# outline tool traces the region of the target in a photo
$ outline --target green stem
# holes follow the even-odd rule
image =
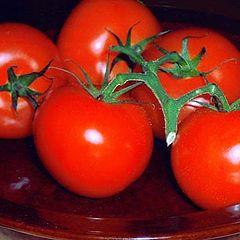
[[[179,114],[182,107],[193,99],[201,95],[205,94],[209,94],[218,98],[222,106],[225,111],[229,111],[230,107],[224,95],[220,89],[214,84],[209,84],[205,86],[198,89],[192,91],[184,95],[177,99],[174,99],[169,96],[161,84],[159,80],[159,76],[157,74],[160,66],[166,62],[177,63],[183,60],[177,52],[171,52],[167,53],[162,57],[156,60],[152,61],[145,61],[142,56],[132,50],[131,48],[127,47],[118,46],[113,48],[114,51],[118,51],[122,53],[126,54],[134,61],[142,66],[144,73],[133,73],[121,74],[117,75],[115,79],[111,82],[103,89],[102,94],[107,102],[109,97],[111,97],[118,86],[122,86],[129,81],[135,81],[144,82],[146,85],[153,93],[160,104],[161,105],[165,120],[165,129],[166,139],[167,145],[171,145],[174,141],[176,137]]]
[[[199,88],[188,93],[179,98],[178,101],[183,103],[183,105],[184,105],[190,101],[198,96],[205,94],[209,94],[209,95],[217,97],[217,98],[222,106],[223,111],[230,111],[231,109],[231,107],[228,102],[224,94],[221,90],[216,84],[212,83],[208,83],[206,86]]]
[[[11,91],[11,89],[9,85],[5,84],[6,85],[1,85],[0,88],[0,92],[5,91],[9,91],[7,92]]]
[[[116,52],[118,52],[124,54],[130,58],[132,62],[133,62],[142,66],[145,64],[145,61],[142,56],[140,52],[133,50],[135,49],[130,46],[114,46],[109,50]]]
[[[145,83],[153,92],[155,96],[156,94],[155,92],[159,92],[157,95],[162,96],[161,99],[169,98],[166,92],[161,85],[158,78],[157,73],[159,69],[159,66],[167,62],[175,62],[179,61],[180,57],[177,52],[171,52],[156,60],[152,61],[145,61],[142,56],[142,55],[135,51],[131,47],[121,46],[115,46],[110,49],[113,51],[119,52],[126,55],[131,58],[133,62],[142,66],[144,73],[128,73],[118,74],[106,87],[102,89],[102,94],[106,101],[112,94],[118,86],[121,86],[130,81],[140,81]]]
[[[146,74],[140,73],[121,73],[123,74],[119,74],[103,89],[102,90],[101,95],[103,96],[103,100],[107,102],[111,102],[111,97],[112,97],[114,92],[118,86],[122,86],[128,82],[131,81],[146,82],[148,77]]]
[[[213,96],[217,97],[222,105],[222,108],[226,111],[230,111],[231,107],[228,102],[222,91],[215,84],[209,83],[209,84],[205,86],[192,91],[184,95],[177,99],[169,98],[167,102],[162,104],[162,109],[164,114],[165,120],[165,125],[166,141],[168,146],[172,144],[174,141],[176,136],[177,130],[178,120],[180,112],[180,111],[183,107],[185,105],[189,102],[195,98],[204,94],[209,94]],[[161,97],[157,95],[157,99],[161,102]]]
[[[240,99],[237,100],[233,103],[232,103],[230,107],[230,111],[235,111],[240,109]]]
[[[80,82],[83,88],[89,92],[94,98],[110,103],[116,103],[120,102],[118,97],[135,87],[143,83],[150,89],[158,101],[163,111],[165,122],[165,130],[167,146],[173,143],[176,137],[179,115],[182,108],[189,102],[199,96],[206,94],[216,97],[218,106],[224,111],[229,111],[240,107],[240,100],[235,102],[230,106],[222,91],[214,83],[208,83],[204,86],[194,90],[176,99],[169,96],[163,87],[159,78],[158,71],[164,71],[176,78],[182,78],[200,76],[204,75],[198,71],[197,67],[205,51],[204,47],[202,51],[194,58],[190,60],[187,47],[187,40],[183,39],[183,46],[182,55],[174,51],[173,52],[161,51],[164,55],[156,60],[146,61],[142,55],[142,51],[146,44],[150,42],[156,38],[156,36],[151,37],[135,45],[131,45],[131,28],[129,31],[126,44],[124,45],[118,37],[114,35],[120,45],[111,47],[110,50],[127,56],[130,61],[134,64],[140,65],[142,68],[142,73],[137,73],[131,72],[118,74],[112,81],[108,82],[109,72],[109,64],[104,77],[104,82],[100,90],[94,87],[86,73],[82,70],[83,73],[89,85],[87,86]],[[130,81],[135,82],[130,85],[125,86],[119,90],[118,87],[123,85]],[[169,68],[162,65],[166,63],[170,63],[174,66]],[[207,107],[211,108],[210,103],[209,106]]]
[[[120,53],[126,54],[134,63],[141,65],[144,73],[136,73],[120,74],[104,89],[103,94],[106,96],[111,96],[117,86],[122,85],[129,81],[137,81],[145,83],[147,87],[151,90],[160,104],[161,105],[165,120],[165,129],[167,146],[173,143],[176,137],[179,114],[183,106],[195,98],[199,96],[204,94],[208,94],[216,97],[220,104],[223,111],[229,111],[236,108],[240,105],[240,100],[236,102],[230,106],[226,98],[221,90],[214,84],[210,83],[203,87],[201,87],[186,94],[177,99],[171,98],[167,93],[161,84],[159,80],[158,72],[162,64],[169,62],[174,64],[181,65],[183,58],[176,52],[166,52],[164,56],[156,60],[152,61],[145,61],[141,54],[140,54],[135,51],[131,47],[121,46],[115,46],[117,47],[112,47],[112,51],[116,51]],[[200,75],[196,68],[199,62],[198,62],[187,73],[184,72],[183,76],[187,77],[194,73]],[[200,53],[199,57],[199,61],[203,55]],[[184,68],[179,68],[179,71],[184,71]],[[192,60],[186,59],[187,62]]]

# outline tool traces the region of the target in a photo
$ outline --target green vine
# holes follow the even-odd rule
[[[80,85],[82,85],[84,89],[96,99],[104,101],[108,103],[119,103],[119,96],[120,96],[141,84],[145,84],[152,92],[160,104],[161,105],[165,120],[165,128],[166,142],[169,147],[175,140],[177,132],[179,114],[184,105],[185,105],[197,97],[206,94],[211,95],[216,101],[218,108],[210,104],[204,104],[209,108],[216,110],[221,108],[221,111],[233,111],[240,108],[240,99],[230,105],[221,89],[216,84],[207,82],[207,75],[213,71],[204,72],[200,72],[197,68],[207,50],[203,47],[201,50],[196,56],[191,59],[190,58],[188,50],[188,41],[190,37],[185,37],[182,41],[182,49],[181,53],[175,52],[169,52],[159,46],[155,46],[162,52],[163,56],[155,60],[148,61],[143,58],[142,53],[148,44],[167,32],[164,32],[150,37],[136,44],[131,44],[131,33],[134,26],[128,30],[128,32],[125,45],[114,33],[110,32],[116,39],[118,45],[111,47],[109,51],[117,52],[118,56],[113,61],[112,66],[109,66],[109,55],[108,58],[107,65],[103,83],[101,89],[97,89],[92,83],[86,72],[82,69],[81,69],[87,81],[87,85],[85,85],[78,79]],[[199,76],[204,78],[206,85],[197,89],[191,91],[183,95],[176,99],[169,96],[163,87],[159,79],[158,72],[162,71],[172,75],[176,78],[182,78]],[[128,73],[121,73],[117,75],[109,82],[109,74],[113,66],[119,62],[127,58],[131,63],[129,66],[136,64],[140,65],[143,68],[141,73],[132,72],[131,66]],[[171,63],[171,68],[163,67],[165,63]],[[119,89],[117,88],[126,84],[127,83],[131,83],[125,87]]]
[[[132,46],[128,44],[124,45],[120,44],[120,45],[111,47],[111,51],[112,51],[127,55],[135,64],[140,64],[144,72],[140,73],[123,73],[116,76],[103,90],[103,95],[109,96],[105,98],[107,102],[110,96],[114,96],[114,92],[118,86],[122,86],[127,82],[131,81],[144,83],[153,93],[161,105],[165,120],[165,125],[166,141],[168,146],[172,144],[176,138],[178,118],[182,107],[198,96],[205,94],[208,94],[216,98],[218,102],[222,107],[223,111],[230,111],[238,108],[240,104],[240,100],[234,103],[230,106],[224,94],[216,84],[206,82],[206,85],[190,92],[176,99],[169,96],[159,81],[158,71],[162,71],[167,72],[177,78],[183,78],[187,77],[202,76],[205,80],[207,73],[199,72],[197,67],[206,51],[204,47],[194,59],[190,59],[188,52],[188,38],[184,38],[182,44],[183,48],[181,54],[174,52],[168,52],[161,49],[165,55],[154,61],[146,61],[142,56],[142,51],[136,51],[137,47],[136,44]],[[166,68],[161,66],[166,63],[171,63],[176,67]],[[143,40],[141,43],[141,49],[149,43],[149,38],[146,44]],[[210,104],[209,107],[213,108]]]

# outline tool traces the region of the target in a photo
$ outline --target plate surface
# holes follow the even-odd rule
[[[240,205],[213,211],[203,211],[192,204],[181,192],[176,184],[169,165],[169,153],[163,142],[155,142],[155,148],[150,165],[141,178],[120,194],[110,198],[100,199],[89,199],[75,195],[63,188],[51,178],[42,165],[36,153],[32,137],[22,140],[0,140],[0,226],[32,235],[54,239],[95,239],[110,238],[115,239],[119,238],[180,239],[199,239],[228,236],[240,232]],[[168,1],[148,1],[149,5],[154,6],[153,12],[164,22],[165,29],[173,29],[192,24],[212,27],[224,33],[239,46],[239,28],[240,24],[239,20],[226,16],[222,16],[221,12],[210,13],[206,10],[201,12],[190,9],[179,9],[175,1],[169,1],[168,6],[164,5]],[[42,26],[39,22],[31,20],[35,25]],[[55,20],[57,25],[48,27],[58,27],[59,21]],[[29,19],[25,17],[24,22],[28,23]],[[70,1],[73,7],[76,1]],[[159,5],[165,6],[158,9]]]
[[[0,141],[0,154],[1,158],[0,165],[0,225],[19,231],[40,236],[55,238],[80,239],[87,238],[91,239],[104,237],[119,238],[129,237],[133,238],[150,237],[158,239],[177,239],[181,238],[187,239],[222,236],[237,233],[240,229],[240,205],[236,205],[229,208],[212,211],[203,211],[199,209],[184,197],[176,185],[170,170],[168,152],[163,143],[156,142],[154,154],[151,163],[143,176],[126,190],[114,197],[96,200],[80,197],[65,190],[50,177],[41,164],[35,151],[33,142],[31,138],[25,140],[9,141],[4,140]]]

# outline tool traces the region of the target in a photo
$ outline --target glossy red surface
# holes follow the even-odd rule
[[[127,239],[131,238],[140,239],[204,239],[225,237],[240,233],[240,204],[227,208],[210,211],[201,210],[191,203],[181,192],[173,178],[169,164],[169,153],[163,143],[156,142],[154,153],[149,166],[143,176],[123,192],[111,198],[99,199],[88,199],[73,194],[60,186],[46,171],[42,165],[36,153],[32,138],[21,140],[0,140],[0,226],[19,232],[27,234],[20,236],[14,231],[9,239],[39,239],[32,236],[56,239]],[[239,46],[239,24],[238,20],[231,19],[231,12],[229,8],[235,13],[238,6],[228,4],[228,11],[223,11],[228,1],[223,1],[215,8],[211,8],[206,0],[196,4],[185,4],[189,1],[165,1],[149,0],[148,3],[157,6],[164,5],[165,9],[154,8],[155,13],[166,22],[165,27],[173,29],[190,24],[211,25],[224,32]],[[49,10],[49,16],[45,11],[45,15],[50,17],[54,20],[41,19],[45,22],[39,24],[36,13],[44,14],[43,7],[31,11],[33,25],[42,26],[48,24],[46,29],[58,27],[59,19],[52,18],[67,1],[62,1],[57,7],[58,11]],[[22,12],[27,16],[27,9],[33,8],[33,2],[29,1],[30,5]],[[228,18],[211,14],[214,13],[225,14]],[[73,6],[78,1],[68,1],[69,5]],[[2,233],[5,237],[8,233],[5,229]],[[201,12],[192,11],[192,9],[199,10],[199,4]],[[7,17],[20,17],[14,14]],[[177,9],[191,9],[186,11],[181,11]],[[38,1],[39,7],[43,1]],[[25,18],[26,23],[31,21]],[[66,13],[60,15],[65,17]],[[233,14],[234,18],[238,15]]]
[[[114,197],[96,200],[80,197],[65,190],[52,179],[41,165],[34,149],[32,139],[13,141],[0,140],[0,154],[1,158],[0,167],[0,225],[31,234],[46,237],[69,239],[81,239],[86,238],[91,239],[104,237],[113,238],[133,237],[137,238],[146,237],[161,239],[177,239],[182,238],[187,239],[207,237],[218,237],[236,233],[240,230],[240,205],[214,211],[202,211],[188,201],[177,187],[168,165],[168,152],[162,143],[156,143],[154,155],[149,167],[143,176],[126,190]]]

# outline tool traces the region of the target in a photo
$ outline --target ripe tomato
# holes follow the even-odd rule
[[[56,90],[51,93],[37,110],[34,122],[34,139],[38,153],[44,164],[51,174],[64,186],[68,189],[78,194],[89,197],[106,197],[117,193],[123,190],[140,176],[146,167],[150,159],[153,146],[153,139],[151,127],[143,109],[135,104],[121,103],[123,104],[109,104],[95,99],[88,94],[79,87],[64,87]]]
[[[39,72],[53,59],[52,66],[62,67],[62,64],[59,53],[56,46],[41,32],[29,26],[18,23],[4,23],[0,25],[0,85],[5,85],[8,79],[7,72],[7,68],[14,66],[15,75],[19,76],[33,72]],[[0,138],[18,138],[25,137],[31,134],[31,128],[34,111],[29,101],[20,97],[18,100],[17,111],[12,108],[12,100],[9,92],[0,92],[0,100],[1,104],[0,113]],[[38,78],[35,82],[30,85],[30,89],[40,92],[44,92],[51,86],[54,88],[64,84],[67,81],[63,78],[63,74],[55,70],[51,69],[44,75],[55,79],[52,81],[44,77]]]
[[[163,36],[156,40],[156,43],[161,47],[169,51],[169,52],[174,51],[181,53],[182,49],[182,38],[189,36],[195,36],[195,38],[189,38],[188,46],[190,58],[194,58],[201,50],[204,46],[206,49],[206,53],[203,57],[198,67],[198,71],[207,72],[217,66],[220,66],[207,76],[209,81],[215,83],[222,89],[230,103],[231,103],[240,97],[240,89],[236,87],[239,81],[240,57],[240,53],[236,47],[226,38],[213,30],[203,28],[191,27],[193,28],[188,28],[177,30]],[[144,105],[152,120],[155,136],[159,138],[164,138],[164,118],[159,104],[149,89],[143,86],[140,86],[133,91],[132,96],[137,99],[146,102],[151,102],[153,105],[147,104]],[[201,77],[196,77],[181,79],[175,79],[169,74],[159,72],[159,79],[164,88],[171,97],[176,98],[192,90],[205,85],[205,80]],[[152,60],[160,57],[162,54],[154,45],[145,50],[144,57],[148,60]],[[201,106],[193,102],[182,109],[180,116],[180,121]],[[204,96],[194,100],[207,102],[209,101],[209,97]],[[227,60],[232,59],[232,62]]]
[[[148,37],[156,34],[161,31],[160,25],[155,17],[146,6],[135,0],[126,0],[122,1],[114,0],[82,0],[74,9],[66,21],[60,33],[58,40],[58,46],[63,57],[66,61],[65,64],[66,68],[75,73],[84,81],[79,66],[81,66],[88,74],[95,85],[101,85],[105,71],[107,59],[107,55],[109,47],[118,44],[116,40],[108,30],[109,30],[118,35],[123,42],[125,43],[128,30],[135,24],[137,24],[134,28],[132,34],[132,42],[136,43]],[[116,73],[120,72],[127,71],[127,66],[123,62],[116,65],[110,77],[111,79]],[[110,62],[116,55],[116,53],[111,53]]]
[[[171,153],[171,160],[173,171],[177,181],[185,194],[198,205],[203,208],[207,209],[211,209],[223,207],[234,204],[240,203],[240,130],[239,126],[240,122],[240,111],[230,112],[217,112],[203,108],[198,110],[183,121],[180,125],[179,131],[175,142],[172,146]]]

